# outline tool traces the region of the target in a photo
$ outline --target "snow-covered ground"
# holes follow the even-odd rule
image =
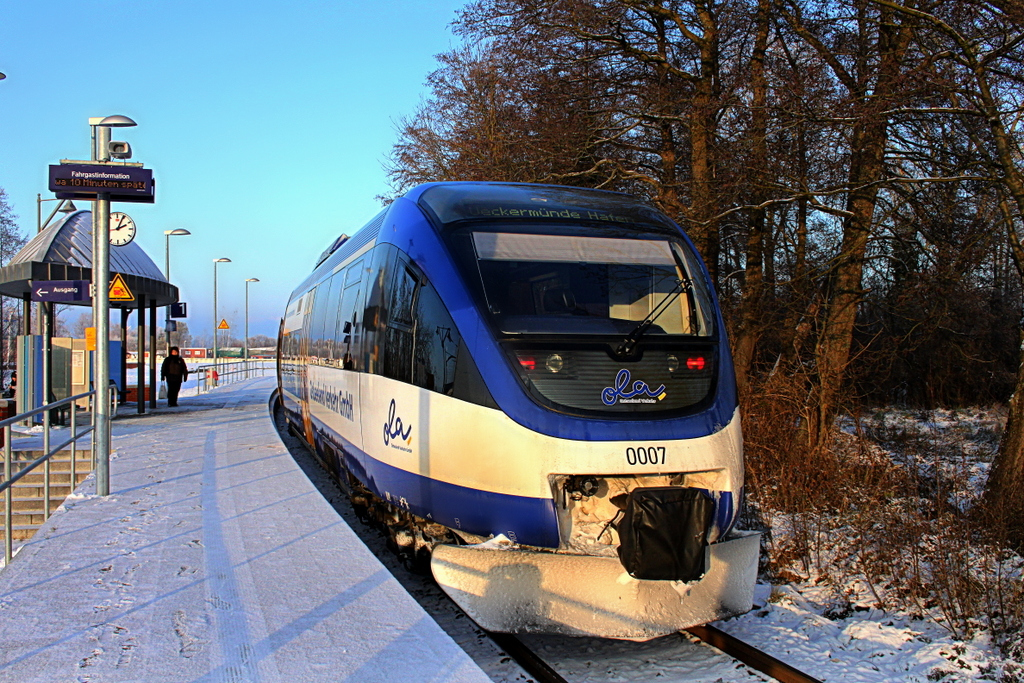
[[[788,584],[758,586],[756,608],[744,615],[714,625],[826,682],[859,683],[1002,681],[1015,683],[1024,680],[1021,663],[1004,660],[983,627],[968,641],[956,641],[932,613],[919,616],[877,609],[871,590],[854,574],[841,586],[797,579]],[[680,634],[642,643],[585,638],[530,636],[523,639],[569,681],[726,683],[770,680]],[[96,546],[109,548],[112,568],[124,575],[98,574],[93,585],[82,585],[95,605],[93,634],[101,659],[119,653],[122,658],[139,652],[138,635],[123,636],[109,614],[166,598],[166,585],[134,585],[129,597],[123,584],[137,568],[130,554],[158,540],[145,538],[147,528],[164,533],[166,525],[151,525],[154,512],[162,520],[167,512],[147,504],[140,507],[138,519],[118,518],[95,524],[90,530]],[[384,541],[359,522],[324,474],[293,448],[296,459],[326,498],[425,609],[494,681],[524,681],[524,673],[470,622],[425,578],[409,573],[385,548]],[[992,419],[988,413],[935,413],[909,414],[886,417],[922,431],[924,443],[933,438],[942,453],[977,454],[969,461],[967,482],[983,482],[984,463],[994,444],[985,432]],[[146,439],[154,423],[140,419],[116,421],[116,432],[124,437]],[[19,631],[18,621],[10,619],[17,596],[0,596],[0,621],[9,635]],[[184,622],[164,625],[175,638],[190,637],[201,623]],[[321,593],[323,587],[313,582],[287,587],[292,598]],[[168,487],[176,485],[157,469],[149,486]],[[89,498],[91,481],[85,484],[85,497],[70,502],[68,515]],[[216,402],[217,391],[192,400],[203,403]],[[183,643],[184,650],[204,647],[200,639]],[[143,501],[156,494],[141,488],[135,496]],[[337,657],[345,657],[345,644],[333,643]],[[960,439],[962,445],[948,449],[949,438]],[[836,592],[846,597],[837,607]]]
[[[110,496],[97,497],[91,475],[0,573],[0,681],[100,683],[222,681],[275,683],[289,681],[417,681],[485,683],[488,677],[429,617],[366,549],[310,484],[280,442],[267,413],[272,377],[226,387],[141,418],[114,420]]]

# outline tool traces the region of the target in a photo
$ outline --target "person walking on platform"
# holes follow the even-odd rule
[[[168,407],[173,407],[177,406],[177,399],[181,385],[187,378],[189,371],[185,362],[179,355],[179,348],[176,346],[172,346],[161,367],[161,380],[167,382],[167,403]]]

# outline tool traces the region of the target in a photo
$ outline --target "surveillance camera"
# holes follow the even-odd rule
[[[109,154],[111,158],[120,159],[131,159],[132,153],[129,143],[120,141],[110,141],[108,147]]]

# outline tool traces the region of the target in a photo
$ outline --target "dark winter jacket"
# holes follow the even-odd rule
[[[169,376],[179,377],[185,382],[189,373],[186,363],[179,355],[169,355],[163,362],[161,369],[161,379],[165,379]]]

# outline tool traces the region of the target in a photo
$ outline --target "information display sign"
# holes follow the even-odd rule
[[[60,302],[85,301],[90,300],[89,282],[82,280],[61,280],[59,281],[35,281],[32,286],[31,293],[31,301]]]
[[[151,170],[137,166],[103,163],[90,164],[76,163],[49,165],[49,189],[60,199],[97,200],[97,193],[108,193],[110,201],[120,202],[153,203],[155,199],[155,182]]]

